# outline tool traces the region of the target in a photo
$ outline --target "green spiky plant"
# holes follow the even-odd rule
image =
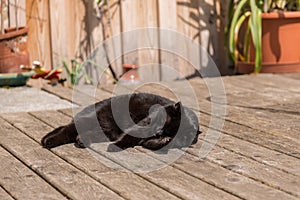
[[[85,82],[88,84],[92,84],[92,80],[91,79],[86,72],[83,64],[74,59],[71,59],[71,65],[70,69],[68,65],[65,60],[62,62],[63,66],[66,71],[67,75],[69,78],[71,85],[78,85],[79,81],[83,78],[85,78]]]
[[[102,71],[105,74],[111,77],[116,83],[119,80],[114,79],[110,73],[108,73],[106,69],[104,69],[98,65],[93,62],[89,60],[83,61],[85,62],[80,62],[75,59],[71,59],[71,67],[69,67],[66,61],[63,61],[62,64],[66,72],[72,86],[77,85],[79,84],[80,80],[85,79],[85,83],[88,84],[94,84],[98,81],[93,80],[87,73],[86,70],[86,66],[88,66],[92,67],[96,70],[98,69]]]
[[[226,28],[226,32],[228,40],[228,46],[230,57],[236,66],[237,61],[249,62],[249,50],[251,42],[252,41],[255,52],[255,66],[254,73],[259,73],[261,69],[262,65],[262,46],[261,42],[262,32],[262,13],[265,12],[288,11],[300,11],[300,0],[237,0],[231,0],[229,6],[228,25]],[[243,39],[239,38],[239,31],[244,24],[245,26],[245,34]],[[242,42],[243,46],[242,50],[237,48],[238,42]],[[249,23],[244,23],[246,21]]]

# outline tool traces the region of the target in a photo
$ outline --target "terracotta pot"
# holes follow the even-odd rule
[[[262,18],[262,68],[261,73],[281,73],[296,72],[300,72],[300,12],[283,12],[281,13],[275,12],[271,13],[263,13]],[[238,62],[238,71],[241,73],[250,73],[254,71],[254,50],[253,46],[250,50],[250,63]]]
[[[20,27],[18,31],[16,28],[11,28],[5,29],[5,34],[0,35],[0,73],[11,73],[16,72],[14,73],[22,72],[21,68],[20,70],[20,65],[29,66],[29,54],[27,50],[27,38],[28,28],[26,27]]]
[[[122,65],[123,71],[123,76],[122,74],[121,80],[135,80],[135,81],[139,80],[138,67],[137,65],[131,64],[124,64]]]

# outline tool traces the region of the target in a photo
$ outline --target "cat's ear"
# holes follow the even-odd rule
[[[174,104],[174,107],[176,112],[180,112],[181,110],[182,105],[181,102],[176,102],[178,103]]]

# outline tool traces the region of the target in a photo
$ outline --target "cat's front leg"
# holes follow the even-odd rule
[[[139,145],[139,144],[142,139],[143,138],[138,138],[130,135],[128,134],[123,134],[117,141],[109,145],[107,150],[110,152],[114,152],[123,150],[127,148],[133,147]]]
[[[49,133],[42,138],[41,143],[44,148],[48,148],[49,149],[65,144],[72,143],[76,141],[77,134],[76,129],[74,123],[67,124],[69,125],[59,127]]]
[[[171,137],[162,137],[158,138],[153,138],[146,140],[140,144],[142,145],[140,146],[144,146],[142,147],[152,150],[158,150],[162,148],[168,144],[172,139]]]

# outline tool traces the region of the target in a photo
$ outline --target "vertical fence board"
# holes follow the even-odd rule
[[[25,0],[11,0],[10,3],[10,21],[11,27],[16,27],[25,26],[26,24],[26,5]]]
[[[179,41],[180,46],[177,48],[182,48],[183,56],[188,60],[180,59],[179,62],[179,71],[181,78],[185,77],[186,78],[191,77],[198,73],[195,71],[200,69],[200,48],[191,48],[191,43],[199,45],[200,37],[200,30],[199,1],[181,0],[177,0],[177,13],[178,11],[177,20],[178,25],[177,30],[187,38],[184,39],[190,42],[184,41]],[[194,65],[192,67],[191,61]]]
[[[153,27],[158,27],[157,1],[153,0],[149,1],[150,0],[139,0],[137,4],[137,8],[139,14],[137,21],[137,25],[141,30],[138,36],[138,46],[148,47],[145,49],[138,49],[139,65],[139,73],[142,80],[147,81],[160,81],[159,50],[155,48],[158,47],[159,43],[158,38],[158,32],[153,29],[146,29]]]
[[[122,32],[124,32],[122,39],[123,58],[123,62],[126,64],[138,64],[139,60],[137,55],[138,41],[136,40],[136,36],[135,39],[130,32],[126,34],[126,32],[135,30],[137,27],[137,18],[139,15],[139,11],[137,11],[137,1],[140,1],[138,0],[122,0],[121,3],[121,22]],[[128,51],[128,49],[134,49],[136,50],[129,53],[123,54]]]
[[[102,41],[123,33],[121,37],[115,37],[108,46],[107,52],[111,63],[118,76],[122,74],[122,63],[142,66],[149,63],[160,63],[162,67],[158,67],[153,64],[139,69],[142,80],[173,80],[177,78],[188,77],[194,75],[194,69],[188,61],[193,61],[198,68],[207,63],[207,52],[214,59],[222,72],[226,71],[228,60],[223,47],[224,43],[224,29],[226,22],[228,0],[223,1],[217,0],[175,0],[111,0],[102,8],[103,19],[102,23],[96,11],[94,1],[78,0],[46,0],[42,1],[32,0],[26,0],[26,7],[27,23],[30,27],[29,38],[29,49],[32,60],[40,60],[46,66],[61,66],[62,60],[69,61],[73,58],[78,58],[82,60],[90,59],[95,49],[101,46]],[[204,47],[205,51],[191,50],[187,43],[178,39],[176,32],[184,35]],[[129,34],[126,32],[145,27],[158,27],[162,30],[157,34],[150,31],[140,35]],[[19,21],[22,25],[22,13],[25,0],[17,0]],[[108,62],[102,52],[101,56],[96,55],[95,61],[102,63]],[[139,50],[138,48],[141,43],[149,43],[150,49]],[[97,77],[100,73],[90,69],[89,75]],[[183,55],[176,55],[172,49],[181,51]],[[159,46],[162,50],[153,50],[150,46]],[[123,55],[129,49],[135,49],[134,51]],[[104,82],[112,82],[106,76]],[[164,30],[176,31],[171,34]],[[186,61],[180,56],[188,57]],[[116,55],[122,55],[119,59]],[[170,49],[170,52],[163,49]]]
[[[111,37],[112,38],[110,47],[112,47],[110,56],[112,67],[115,71],[118,77],[119,76],[123,73],[122,68],[122,55],[121,58],[122,52],[122,43],[120,35],[121,33],[121,9],[120,0],[109,0],[108,3],[107,17],[109,33],[109,37]]]
[[[220,22],[218,26],[219,28],[218,47],[217,45],[216,49],[218,52],[219,61],[218,65],[220,70],[223,75],[227,75],[232,73],[232,72],[228,66],[233,65],[230,62],[228,55],[228,50],[225,49],[226,43],[225,32],[225,28],[228,22],[228,9],[230,0],[218,0],[217,3],[219,7],[219,20]]]
[[[52,51],[53,67],[60,66],[63,59],[64,60],[68,61],[68,51],[67,51],[69,43],[67,43],[67,33],[66,27],[68,27],[66,21],[67,21],[66,10],[68,10],[67,5],[67,0],[62,1],[60,0],[49,0],[50,12],[51,31]]]
[[[27,15],[26,21],[29,28],[28,37],[28,48],[30,55],[31,61],[35,60],[39,60],[46,68],[50,68],[52,66],[51,47],[50,35],[51,35],[50,29],[49,12],[48,8],[49,4],[49,0],[38,1],[34,0],[26,0],[26,17]]]
[[[216,65],[219,65],[218,48],[220,48],[218,45],[218,36],[219,38],[218,31],[219,31],[218,26],[218,17],[219,17],[217,9],[217,1],[215,0],[199,0],[200,5],[199,9],[200,23],[201,24],[200,29],[200,43],[203,49],[203,51],[201,51],[200,58],[201,59],[200,63],[202,67],[208,67],[208,62],[209,56],[214,59]]]
[[[173,80],[177,78],[178,78],[178,55],[174,54],[174,52],[169,52],[163,49],[176,49],[177,47],[177,37],[175,38],[170,37],[170,34],[168,34],[168,31],[163,31],[165,30],[169,30],[176,31],[177,29],[177,23],[176,18],[177,14],[176,5],[176,1],[172,0],[158,0],[159,10],[159,25],[161,29],[164,29],[160,33],[160,44],[161,52],[160,50],[161,66],[162,64],[161,71],[161,80],[165,81],[169,80]]]

